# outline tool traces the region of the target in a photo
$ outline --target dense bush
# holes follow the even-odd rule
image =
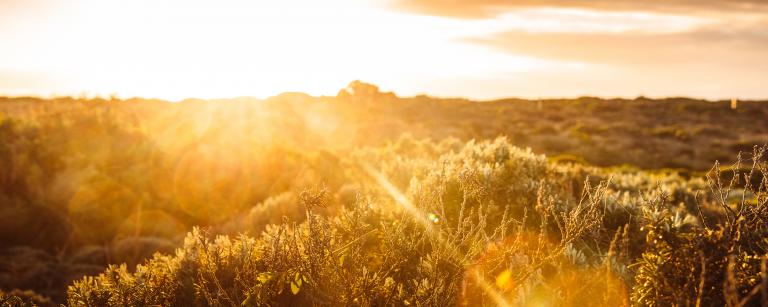
[[[329,190],[315,187],[295,197],[307,216],[301,224],[287,220],[268,227],[260,236],[210,236],[198,229],[187,235],[183,246],[173,255],[159,255],[132,270],[125,266],[112,266],[99,276],[83,278],[68,288],[68,304],[78,306],[109,305],[286,305],[305,304],[334,305],[450,305],[464,302],[473,304],[556,305],[692,305],[759,304],[766,290],[765,261],[768,244],[768,212],[764,150],[754,152],[753,174],[761,177],[758,187],[743,181],[739,198],[729,197],[740,180],[735,176],[730,189],[712,176],[710,193],[698,195],[691,189],[700,188],[703,182],[661,177],[656,182],[671,180],[678,184],[654,187],[653,179],[621,173],[593,187],[588,179],[576,188],[573,181],[587,173],[596,177],[607,176],[598,169],[573,165],[549,165],[544,158],[516,148],[499,138],[496,142],[424,144],[404,139],[418,149],[402,155],[400,145],[356,155],[360,168],[350,171],[351,178],[361,178],[361,190],[353,204],[325,217],[315,212],[328,209]],[[414,174],[408,182],[395,183],[387,178],[403,178],[403,172]],[[439,155],[432,148],[455,149]],[[388,157],[380,160],[372,159],[376,155]],[[364,161],[379,161],[380,166]]]
[[[765,299],[766,211],[765,155],[761,150],[743,158],[746,163],[700,171],[715,159],[733,162],[732,152],[751,148],[766,136],[765,106],[749,102],[718,122],[707,120],[727,105],[690,101],[608,101],[589,99],[542,102],[542,109],[527,101],[476,102],[425,98],[400,98],[366,87],[362,91],[348,90],[337,98],[287,94],[265,100],[187,101],[176,104],[145,100],[3,99],[0,103],[0,275],[0,303],[49,305],[66,302],[72,305],[284,305],[307,304],[330,305],[574,305],[716,305],[763,304]],[[698,109],[671,119],[666,110],[674,106]],[[536,153],[560,154],[549,159]]]

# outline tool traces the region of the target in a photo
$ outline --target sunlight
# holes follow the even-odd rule
[[[616,96],[659,95],[691,95],[715,98],[736,96],[762,97],[763,87],[758,80],[767,62],[758,59],[764,46],[753,39],[764,25],[760,14],[744,12],[689,13],[637,9],[603,10],[587,5],[532,5],[514,6],[483,18],[458,18],[452,15],[426,15],[391,6],[395,0],[346,1],[334,0],[321,2],[306,0],[268,1],[225,0],[216,2],[171,0],[163,1],[76,0],[65,3],[52,0],[38,0],[28,4],[13,0],[0,8],[0,93],[15,95],[90,95],[128,97],[140,96],[177,100],[188,98],[215,98],[247,96],[264,98],[284,92],[300,91],[313,95],[334,95],[337,89],[352,80],[366,80],[403,95],[429,94],[487,99],[513,95],[534,98],[542,95],[542,86],[552,96],[589,95],[596,91]],[[693,40],[713,52],[675,56]],[[648,50],[653,65],[636,66],[635,51]],[[638,45],[624,46],[613,41],[611,35],[625,35]],[[585,58],[573,58],[580,48],[604,52]],[[537,35],[532,41],[518,37],[497,41],[504,34]],[[714,74],[702,74],[696,63],[712,63]],[[484,2],[475,4],[434,1],[435,5],[484,6]],[[578,44],[546,39],[550,36],[571,36]],[[724,83],[717,75],[740,76],[738,81]],[[649,41],[670,40],[664,44],[651,44]],[[719,87],[702,87],[713,82]],[[603,58],[620,60],[604,63]]]
[[[79,0],[50,16],[46,24],[36,25],[37,33],[14,32],[1,46],[14,44],[30,46],[30,52],[10,54],[8,60],[0,60],[0,70],[18,70],[29,74],[34,81],[18,85],[14,93],[67,94],[91,93],[104,96],[116,93],[122,97],[145,96],[176,100],[190,97],[207,98],[246,96],[265,97],[288,91],[300,91],[315,95],[334,95],[337,89],[351,80],[360,79],[375,80],[385,88],[395,87],[405,94],[419,93],[424,77],[437,75],[445,78],[468,77],[541,69],[544,61],[492,52],[460,41],[466,30],[478,27],[450,19],[415,16],[384,10],[377,1],[353,3],[337,0],[339,4],[302,0],[271,2],[230,0],[214,6],[202,1],[169,1],[160,3],[149,1],[99,1]],[[72,46],[48,53],[49,44]],[[35,89],[43,85],[47,90],[42,93]],[[57,77],[47,82],[43,75]]]
[[[416,221],[423,226],[429,236],[433,238],[450,253],[454,261],[461,263],[464,257],[458,254],[460,249],[444,239],[440,229],[435,227],[439,220],[435,214],[424,212],[415,207],[402,192],[389,181],[386,176],[368,164],[364,163],[361,165],[365,172],[371,176],[395,201],[399,205]],[[494,288],[476,269],[467,275],[477,283],[483,292],[490,296],[497,306],[505,307],[510,305],[501,293]]]
[[[768,106],[765,73],[768,69],[768,0],[657,1],[487,0],[0,0],[0,306],[551,306],[768,306]]]

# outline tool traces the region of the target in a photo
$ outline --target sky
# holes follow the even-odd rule
[[[288,91],[298,91],[316,95],[333,95],[352,80],[362,80],[403,96],[426,94],[433,96],[490,99],[505,97],[535,98],[592,96],[609,97],[657,97],[680,96],[713,99],[768,99],[768,0],[751,0],[343,0],[0,0],[0,95],[62,96],[116,95],[122,97],[147,97],[177,100],[188,98],[219,98],[249,96],[264,98]]]

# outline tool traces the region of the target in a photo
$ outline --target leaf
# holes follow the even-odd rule
[[[298,272],[297,271],[294,275],[294,280],[290,282],[291,292],[295,295],[299,293],[302,285],[302,275]]]
[[[271,279],[272,275],[273,274],[266,272],[268,273],[260,273],[257,278],[257,279],[260,283],[264,284]]]
[[[300,273],[297,272],[294,277],[294,282],[300,287],[302,285],[302,281],[303,277]]]

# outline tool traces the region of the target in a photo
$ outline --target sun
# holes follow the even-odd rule
[[[417,94],[425,88],[438,88],[449,92],[457,87],[452,78],[486,78],[507,71],[524,71],[541,68],[540,61],[489,52],[484,48],[463,42],[460,38],[488,27],[484,24],[405,14],[386,9],[386,1],[312,1],[308,0],[266,1],[227,0],[223,1],[103,1],[78,0],[37,12],[40,21],[28,25],[35,30],[13,32],[6,43],[28,47],[30,52],[12,54],[0,67],[29,74],[29,82],[14,82],[18,94],[92,95],[130,97],[138,96],[180,100],[186,98],[219,98],[245,96],[264,98],[284,92],[303,92],[314,95],[333,95],[352,79],[368,80],[403,94]],[[19,20],[14,26],[25,28],[24,20]]]

